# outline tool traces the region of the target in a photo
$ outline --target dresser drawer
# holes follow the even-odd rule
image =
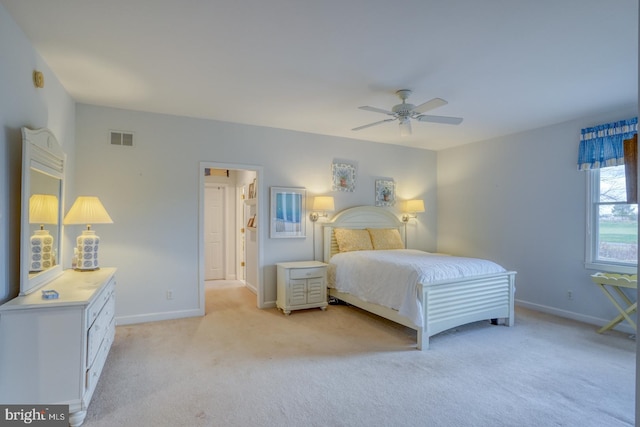
[[[114,321],[115,303],[115,295],[111,292],[108,300],[104,305],[87,334],[87,357],[86,366],[90,367],[94,362],[103,341],[110,332],[111,325]]]
[[[108,325],[107,332],[103,339],[102,344],[99,348],[94,363],[86,372],[85,384],[87,396],[89,401],[96,386],[114,339],[115,335],[115,319],[112,319],[112,322]]]
[[[93,323],[96,319],[105,304],[109,299],[114,290],[115,286],[115,278],[112,278],[95,300],[91,304],[88,309],[87,314],[87,322],[86,329],[90,328]]]
[[[323,277],[326,269],[323,266],[318,268],[309,268],[291,269],[289,274],[291,279],[303,279],[312,278]]]

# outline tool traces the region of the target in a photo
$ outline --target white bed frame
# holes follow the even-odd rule
[[[423,327],[418,327],[409,319],[398,314],[397,310],[364,301],[347,293],[340,292],[333,288],[329,288],[329,295],[345,302],[410,328],[417,331],[417,346],[419,350],[428,349],[430,337],[448,329],[469,323],[484,320],[491,320],[496,323],[498,319],[507,326],[514,326],[514,310],[515,272],[510,271],[496,274],[475,276],[453,281],[442,281],[429,284],[418,284],[418,297],[422,304],[424,315]],[[402,236],[401,228],[404,224],[391,212],[382,208],[370,206],[361,206],[343,210],[323,226],[323,254],[325,262],[329,262],[330,258],[339,251],[333,230],[337,228],[362,229],[367,228],[397,228]]]

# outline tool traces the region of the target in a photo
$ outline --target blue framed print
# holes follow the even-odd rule
[[[271,187],[270,238],[305,238],[306,224],[306,188]]]

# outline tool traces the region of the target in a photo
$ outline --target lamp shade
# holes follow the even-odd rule
[[[113,223],[113,221],[98,198],[94,196],[81,196],[77,198],[64,219],[64,225],[83,224],[96,224]]]
[[[34,224],[58,224],[58,200],[55,195],[39,194],[34,194],[30,196],[29,203],[29,223]]]
[[[425,212],[425,210],[424,201],[419,199],[415,199],[413,200],[409,200],[406,202],[406,206],[405,211],[411,213],[416,213]]]
[[[334,196],[317,196],[314,198],[312,210],[317,211],[328,211],[330,212],[335,210],[334,200]]]

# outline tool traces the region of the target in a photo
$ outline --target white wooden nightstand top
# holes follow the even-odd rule
[[[286,269],[307,268],[321,267],[325,267],[329,264],[317,261],[299,261],[295,262],[283,262],[275,264],[282,267]]]

